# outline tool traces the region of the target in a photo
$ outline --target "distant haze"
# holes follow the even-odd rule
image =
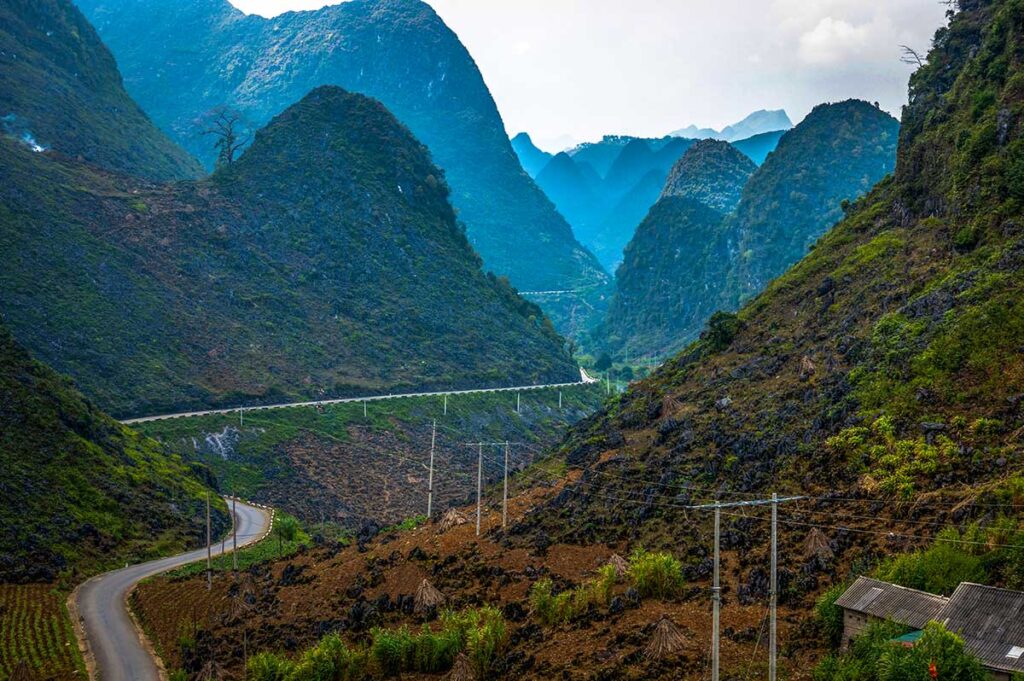
[[[877,102],[898,118],[911,68],[899,61],[901,43],[926,52],[935,29],[944,23],[945,6],[937,0],[714,0],[428,0],[472,53],[498,105],[510,135],[526,130],[541,149],[556,150],[609,133],[660,136],[690,125],[720,129],[758,109],[785,109],[796,123],[817,103],[854,97]],[[230,0],[243,11],[270,16],[292,9],[313,9],[331,3],[320,0]]]

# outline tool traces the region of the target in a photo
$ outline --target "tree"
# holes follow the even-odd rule
[[[901,51],[901,55],[900,59],[903,63],[920,67],[924,66],[925,62],[925,57],[915,49],[906,45],[900,45]]]
[[[290,516],[278,515],[274,520],[273,534],[278,539],[279,545],[279,554],[283,554],[283,544],[285,541],[289,542],[294,541],[298,534],[299,527],[296,519]]]
[[[612,360],[608,353],[604,352],[597,358],[597,360],[594,367],[596,371],[602,372],[606,371],[612,367]]]
[[[218,154],[216,164],[218,168],[233,163],[238,152],[252,140],[251,126],[245,118],[242,113],[225,105],[220,105],[208,111],[199,118],[198,124],[204,136],[211,136],[215,138],[214,147]]]

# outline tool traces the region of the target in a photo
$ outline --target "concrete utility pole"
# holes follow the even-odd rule
[[[363,400],[363,411],[364,419],[366,419],[367,415],[367,405],[365,400]]]
[[[433,477],[434,465],[434,459],[436,436],[436,420],[433,422],[431,444],[429,462],[428,485],[428,494],[427,515],[428,521],[432,516]]]
[[[507,529],[507,517],[508,495],[508,472],[509,450],[509,443],[507,440],[504,444],[504,484],[503,495],[502,518],[502,528]]]
[[[210,495],[208,490],[206,497],[206,524],[207,546],[207,573],[208,591],[212,590],[212,550],[211,546],[212,542],[211,537],[211,523],[210,500]]]
[[[714,572],[712,594],[713,608],[712,657],[712,674],[711,681],[719,681],[720,663],[720,609],[721,605],[720,574],[720,513],[723,508],[772,505],[771,552],[771,620],[769,650],[770,660],[770,681],[776,681],[776,642],[775,609],[777,601],[776,587],[777,583],[777,508],[779,503],[799,500],[805,497],[797,496],[780,498],[773,492],[772,499],[767,499],[732,502],[718,502],[709,504],[685,506],[691,510],[702,510],[713,509],[715,514],[714,551]]]
[[[520,408],[520,395],[517,391],[517,405],[516,410],[517,414],[521,413]]]
[[[447,410],[448,396],[446,393],[444,396],[444,408],[443,412],[446,417],[447,414]]]
[[[771,554],[770,587],[770,632],[769,655],[769,681],[776,681],[777,675],[777,534],[778,512],[778,495],[773,492],[771,506]]]
[[[477,499],[476,535],[479,536],[481,531],[481,513],[482,473],[482,460],[483,444],[481,441],[478,445],[478,464]]]
[[[563,391],[559,390],[558,397],[558,407],[560,411],[562,408],[562,392]]]
[[[238,568],[237,549],[237,522],[236,501],[234,495],[232,497],[232,525],[233,547],[233,551],[232,555],[233,561],[233,570],[237,572]]]

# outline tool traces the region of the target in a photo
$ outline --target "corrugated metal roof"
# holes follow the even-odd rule
[[[934,620],[947,603],[947,598],[940,596],[899,586],[866,577],[859,577],[854,583],[835,603],[842,608],[859,612],[883,619],[890,619],[919,629],[924,627],[928,622]]]
[[[966,648],[988,667],[1013,672],[1024,672],[1024,592],[1013,591],[969,583],[961,583],[936,618],[964,639]]]

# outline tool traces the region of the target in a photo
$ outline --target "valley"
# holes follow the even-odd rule
[[[642,0],[609,16],[577,12],[552,43],[539,30],[568,7],[411,1],[353,0],[318,7],[218,0],[8,0],[0,3],[0,602],[0,681],[364,681],[613,680],[1014,681],[1024,677],[1024,165],[1024,0],[951,0],[939,14],[868,0],[858,7],[769,4],[679,7]],[[549,85],[569,63],[581,72],[554,97]],[[653,55],[642,74],[625,68],[641,48]]]

